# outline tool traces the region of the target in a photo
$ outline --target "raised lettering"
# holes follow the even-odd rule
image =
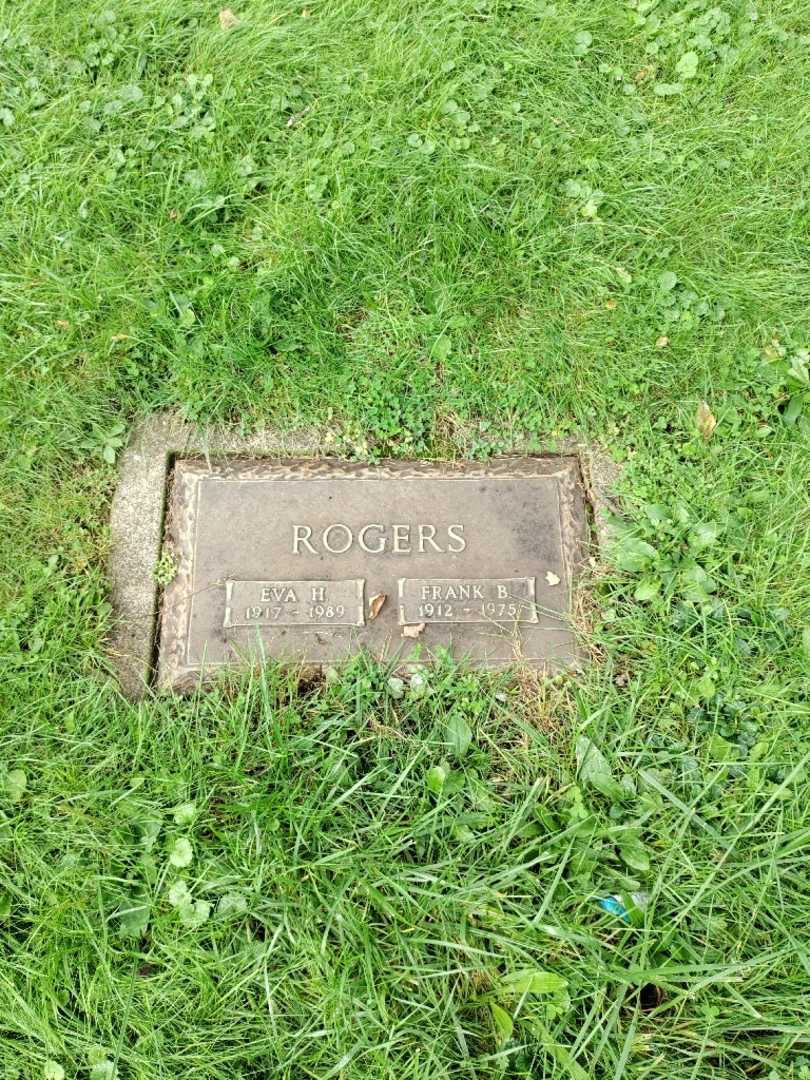
[[[418,527],[418,549],[420,553],[424,553],[426,544],[430,544],[436,552],[443,553],[443,549],[435,542],[436,526],[431,524],[420,524]]]
[[[351,530],[347,525],[340,523],[335,523],[328,526],[324,531],[322,539],[324,547],[332,554],[343,554],[351,547],[353,540],[353,535]],[[346,544],[342,547],[332,547],[330,541],[330,537],[334,530],[344,529],[346,537]]]
[[[411,553],[410,538],[410,526],[402,524],[392,524],[393,540],[393,553]],[[401,546],[406,543],[408,546]]]
[[[466,549],[467,544],[464,534],[464,525],[459,523],[452,524],[446,527],[448,545],[446,550],[436,538],[438,530],[436,525],[429,523],[419,524],[413,527],[406,524],[392,524],[391,529],[391,541],[390,548],[386,525],[379,523],[369,523],[362,526],[356,535],[348,525],[338,522],[327,526],[320,535],[320,542],[329,554],[344,554],[356,543],[359,548],[368,554],[380,554],[389,550],[396,554],[411,554],[415,550],[419,553],[460,553]],[[293,524],[292,554],[308,553],[314,555],[319,553],[312,541],[313,529],[310,525]],[[411,538],[415,530],[416,536]]]
[[[456,546],[448,545],[448,551],[452,553],[458,553],[466,549],[466,541],[463,536],[464,527],[463,524],[453,524],[448,526],[447,530],[449,539],[456,542]]]
[[[363,626],[365,621],[364,579],[265,581],[228,579],[226,583],[226,603],[223,627],[250,626],[305,626],[310,625]],[[263,603],[252,603],[254,598],[261,597]]]
[[[490,623],[512,625],[538,622],[539,618],[535,602],[535,577],[519,578],[458,579],[452,578],[425,579],[419,578],[400,578],[398,582],[398,616],[400,625],[409,625],[417,622],[434,623]]]
[[[263,603],[276,602],[297,602],[297,595],[293,589],[286,586],[271,585],[263,587],[261,593],[261,599]]]
[[[312,531],[311,527],[304,525],[299,525],[293,524],[293,554],[300,554],[300,544],[304,544],[311,554],[315,555],[316,551],[310,543],[308,539],[312,536]]]
[[[361,548],[368,553],[374,554],[384,552],[386,545],[385,528],[383,525],[371,523],[364,526],[358,533],[358,542]],[[377,530],[381,534],[378,538],[378,546],[372,547],[367,545],[365,539],[366,535],[369,530]]]

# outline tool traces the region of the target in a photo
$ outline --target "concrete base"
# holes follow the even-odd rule
[[[154,676],[159,588],[155,572],[161,555],[168,486],[175,458],[198,457],[207,461],[233,455],[274,460],[292,457],[318,457],[336,453],[333,439],[310,430],[282,434],[268,429],[245,437],[228,430],[202,429],[187,423],[174,414],[159,414],[146,418],[135,430],[129,445],[120,458],[120,480],[111,508],[111,552],[109,561],[114,621],[108,649],[125,694],[135,700],[150,691]],[[549,452],[576,456],[580,463],[585,490],[592,510],[595,546],[601,547],[606,537],[605,509],[616,510],[612,489],[619,471],[609,458],[594,447],[571,440],[549,448]],[[510,452],[520,453],[522,448],[516,445]]]
[[[108,645],[124,694],[136,700],[146,693],[152,681],[155,649],[159,586],[155,574],[162,547],[164,518],[170,472],[176,456],[198,456],[205,459],[235,454],[276,458],[299,454],[314,455],[324,448],[311,432],[284,434],[266,430],[249,436],[213,429],[204,430],[185,422],[174,414],[158,414],[146,418],[136,429],[120,461],[120,479],[111,507],[111,550],[109,565],[115,625]]]

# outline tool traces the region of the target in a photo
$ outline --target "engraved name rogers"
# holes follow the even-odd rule
[[[334,522],[322,528],[315,529],[308,524],[292,524],[291,550],[294,555],[305,554],[319,555],[324,552],[335,555],[345,554],[356,547],[369,554],[391,553],[404,555],[429,553],[456,554],[465,550],[467,545],[463,524],[455,523],[443,526],[427,523],[413,525],[400,523],[384,524],[372,522],[355,528],[341,522]]]

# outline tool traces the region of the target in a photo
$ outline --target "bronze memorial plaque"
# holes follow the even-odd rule
[[[270,657],[313,664],[333,664],[365,647],[378,657],[428,660],[439,647],[481,666],[518,662],[559,667],[576,661],[576,645],[570,619],[573,589],[587,542],[586,507],[576,460],[568,457],[499,458],[482,464],[398,463],[370,466],[337,461],[179,460],[175,466],[168,513],[166,545],[178,570],[164,592],[160,622],[159,685],[183,688],[223,667]]]

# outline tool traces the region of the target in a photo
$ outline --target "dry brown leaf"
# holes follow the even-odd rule
[[[656,347],[661,348],[668,346],[669,342],[668,336],[664,335],[658,337],[656,341]]]
[[[418,638],[425,628],[426,624],[424,622],[420,623],[402,626],[402,637],[409,638]]]
[[[373,621],[379,614],[387,599],[387,594],[383,593],[378,593],[371,597],[369,601],[369,621]]]
[[[546,580],[549,586],[557,586],[560,582],[560,577],[551,571],[547,571],[545,575]]]
[[[224,30],[229,30],[234,28],[239,25],[239,20],[230,8],[220,10],[219,15],[219,19],[220,27]]]
[[[717,420],[706,401],[702,401],[698,406],[696,414],[696,425],[703,438],[707,440],[711,438],[717,425]]]

